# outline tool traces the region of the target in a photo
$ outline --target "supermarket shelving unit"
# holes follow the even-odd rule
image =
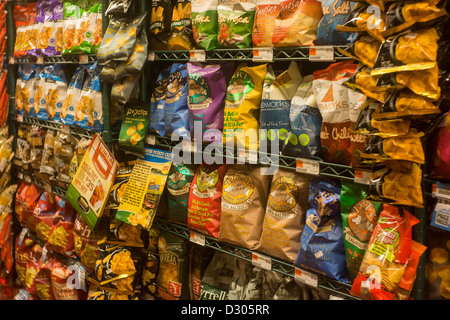
[[[18,58],[13,57],[15,30],[12,12],[17,1],[7,1],[7,20],[8,90],[9,96],[9,122],[10,133],[17,136],[17,130],[18,122],[23,122],[57,130],[68,130],[75,135],[91,137],[94,133],[78,128],[65,126],[59,123],[27,117],[18,117],[14,112],[14,103],[16,79],[16,65],[24,63],[55,63],[68,64],[91,63],[96,61],[96,55],[48,57],[38,58],[34,57]],[[140,100],[149,101],[151,96],[150,73],[154,63],[163,62],[187,62],[192,60],[192,51],[150,51],[147,63],[140,80]],[[218,49],[205,52],[204,62],[220,61],[241,61],[270,62],[254,60],[254,49]],[[347,166],[323,162],[317,162],[319,176],[363,183],[356,177],[354,168]],[[314,63],[310,55],[311,47],[299,47],[297,48],[281,48],[269,49],[273,62],[292,61],[301,61]],[[104,122],[104,129],[101,134],[103,139],[111,151],[115,133],[112,132],[110,120],[109,98],[112,84],[102,81],[102,98]],[[330,279],[317,273],[317,287],[325,289],[335,296],[358,300],[350,294],[351,285]],[[222,242],[205,235],[205,246],[224,252],[248,261],[252,261],[252,251]],[[66,190],[49,184],[17,169],[13,178],[20,177],[64,198]],[[158,217],[154,223],[160,228],[188,239],[191,239],[191,231],[185,227],[164,221]],[[426,210],[421,208],[410,209],[423,222],[414,227],[414,236],[416,241],[425,243],[426,219]],[[169,138],[148,135],[146,141],[149,146],[171,150],[178,145],[180,141],[173,141]],[[288,276],[295,277],[295,265],[271,257],[271,269]],[[424,298],[424,260],[423,256],[417,272],[417,278],[414,288],[414,298],[420,300]],[[279,155],[279,167],[298,171],[297,164],[298,159]],[[332,47],[333,53],[333,59],[318,62],[328,62],[349,59],[338,51],[336,47]],[[239,154],[234,150],[223,148],[221,155],[227,158],[239,159]],[[108,25],[108,20],[104,13],[109,4],[108,0],[101,0],[103,11],[103,34]],[[142,11],[149,10],[149,1],[137,0],[137,10]],[[268,164],[264,160],[264,154],[258,154],[258,163]],[[193,152],[203,152],[205,145],[201,144],[200,148],[189,150]],[[148,15],[143,27],[148,30]],[[73,263],[80,263],[75,259]]]

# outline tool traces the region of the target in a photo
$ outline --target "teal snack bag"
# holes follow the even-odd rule
[[[119,135],[119,145],[126,150],[140,154],[144,154],[144,140],[146,135],[149,122],[149,114],[150,106],[147,104],[134,104],[127,107],[124,120],[122,122],[121,129]]]
[[[207,50],[212,50],[217,48],[218,24],[218,14],[217,10],[218,4],[218,0],[208,0],[204,1],[200,0],[191,0],[192,10],[191,14],[192,20],[193,37],[196,47]]]

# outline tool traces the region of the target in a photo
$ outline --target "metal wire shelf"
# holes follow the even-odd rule
[[[93,63],[97,61],[97,57],[96,54],[87,54],[85,55],[82,54],[78,55],[66,55],[47,57],[49,56],[31,57],[33,56],[23,57],[9,57],[9,64],[53,64],[57,63],[64,64],[72,64],[89,63]]]

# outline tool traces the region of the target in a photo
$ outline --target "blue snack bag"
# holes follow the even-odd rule
[[[67,80],[61,65],[60,64],[56,64],[51,66],[48,70],[48,74],[45,80],[45,92],[46,106],[47,118],[53,121],[60,122],[60,112],[65,99],[67,94]]]
[[[163,69],[159,72],[156,84],[151,97],[150,118],[149,128],[150,132],[158,134],[160,136],[165,136],[165,100],[167,92],[167,88],[169,81],[171,67]]]
[[[75,113],[75,108],[80,98],[82,89],[83,87],[83,83],[84,77],[86,73],[86,66],[82,65],[79,65],[74,72],[68,88],[67,94],[61,109],[60,114],[60,119],[63,124],[73,125],[75,118],[74,119]]]
[[[37,118],[43,120],[49,120],[46,108],[46,93],[45,89],[46,83],[46,78],[48,77],[52,67],[52,65],[45,66],[39,66],[36,72],[36,76],[34,82],[35,87],[34,88],[35,92],[34,93],[34,103],[33,105],[34,109],[34,113]]]
[[[291,102],[290,113],[290,131],[283,147],[282,154],[284,155],[309,159],[321,160],[321,141],[320,137],[322,122],[322,117],[319,109],[317,105],[312,85],[312,76],[305,76],[303,82],[299,87],[294,97]]]
[[[336,30],[338,25],[343,25],[352,11],[356,3],[355,1],[341,0],[322,0],[322,7],[323,15],[321,20],[318,25],[317,38],[315,41],[315,45],[346,45],[351,43],[356,39],[357,33],[344,32]]]
[[[307,212],[307,217],[304,229],[301,236],[300,243],[300,247],[295,264],[298,267],[310,269],[319,273],[339,281],[347,283],[349,282],[348,278],[342,224],[342,220],[340,212],[340,196],[341,188],[326,180],[318,178],[311,181],[309,192],[309,202],[311,207]]]
[[[188,87],[187,64],[174,63],[171,68],[169,82],[167,86],[167,92],[165,100],[165,135],[169,136],[173,135],[185,138],[190,138],[188,96]]]

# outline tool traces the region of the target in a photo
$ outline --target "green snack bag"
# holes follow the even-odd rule
[[[78,4],[75,4],[66,0],[63,4],[63,46],[63,50],[62,54],[72,54],[76,39],[75,38],[75,34],[77,22],[80,18],[83,11]]]
[[[122,122],[121,129],[119,135],[119,144],[123,149],[140,154],[144,154],[144,141],[149,123],[149,114],[150,106],[146,104],[134,104],[127,107],[126,111],[125,118]]]
[[[218,28],[219,26],[217,41],[218,39],[218,48],[252,48],[252,37],[253,27],[256,9],[256,0],[222,0],[218,6]]]
[[[359,269],[370,239],[378,219],[379,214],[382,209],[382,203],[374,202],[367,200],[367,191],[368,187],[363,185],[349,182],[342,182],[342,186],[340,200],[341,214],[343,226],[344,241],[348,275],[351,281],[357,276]]]
[[[204,1],[198,0],[191,0],[192,10],[191,14],[192,22],[193,36],[195,43],[195,45],[199,48],[207,50],[212,50],[217,48],[218,22],[218,14],[217,10],[218,4],[218,0],[208,0]]]
[[[91,41],[91,45],[92,45],[91,49],[91,53],[95,54],[96,52],[97,54],[100,45],[102,41],[102,4],[98,3],[96,15],[95,20],[95,25],[94,34]]]
[[[75,36],[76,42],[74,46],[74,51],[84,53],[91,53],[94,36],[96,29],[98,10],[98,3],[90,7],[85,11],[83,13],[81,17],[77,22],[75,32]]]

